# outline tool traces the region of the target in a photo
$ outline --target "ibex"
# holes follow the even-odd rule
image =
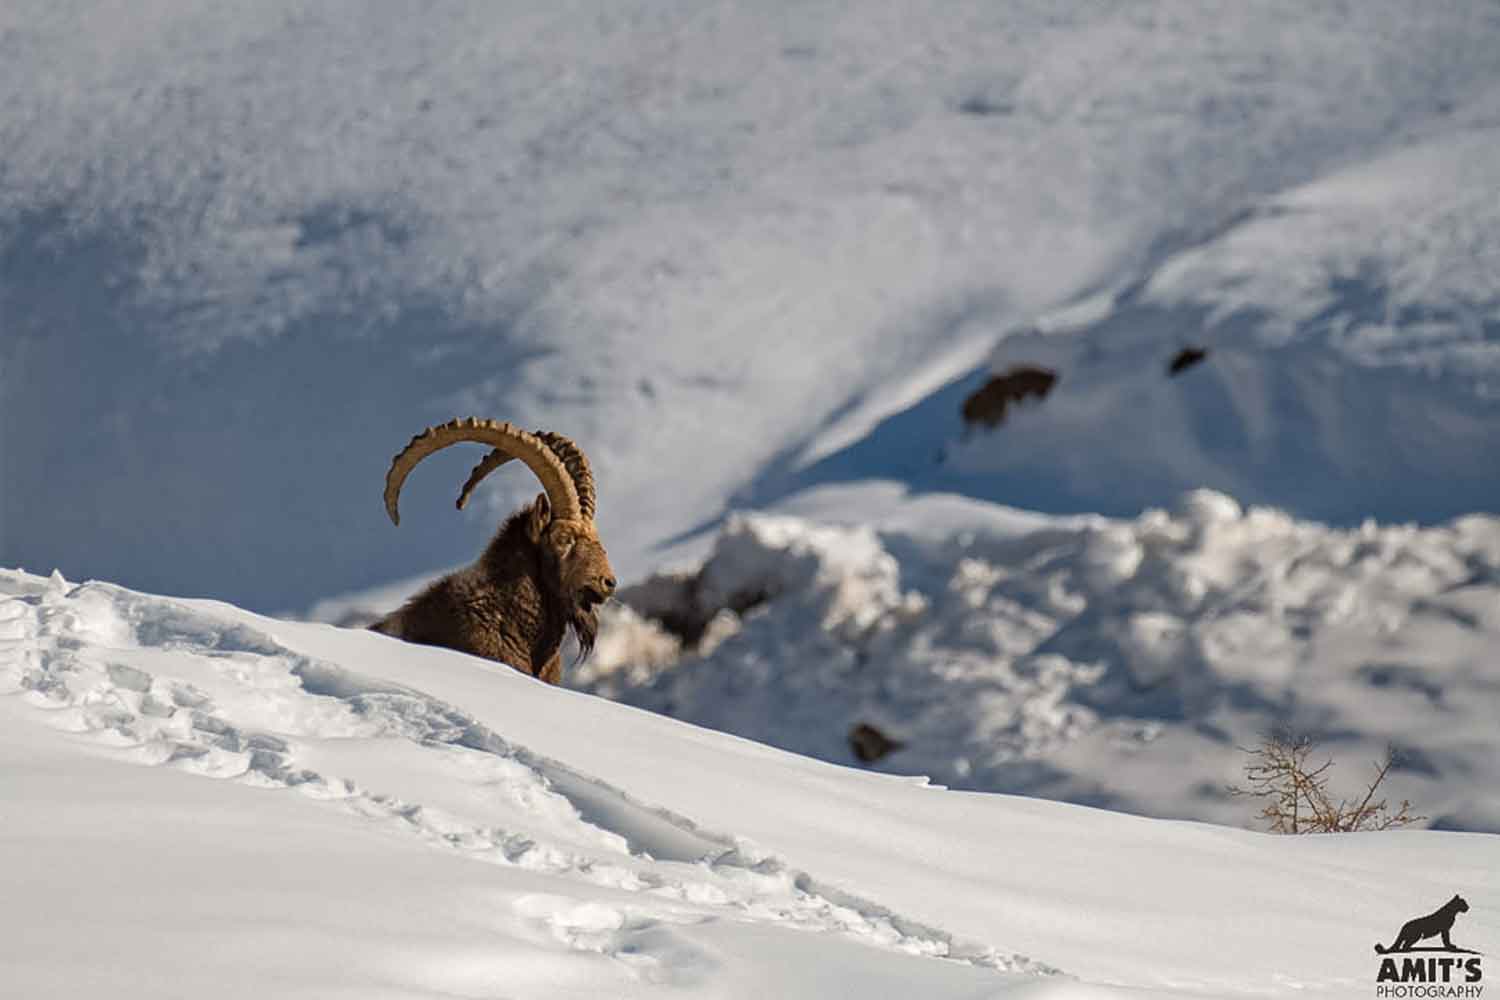
[[[423,430],[394,458],[387,474],[383,500],[392,522],[399,525],[398,499],[404,479],[423,458],[452,444],[470,441],[494,446],[473,470],[457,499],[460,510],[485,476],[514,458],[523,461],[539,479],[545,491],[506,520],[476,562],[435,582],[369,628],[415,643],[448,647],[504,663],[555,685],[561,681],[560,647],[565,631],[571,627],[584,657],[592,650],[598,627],[596,608],[613,594],[617,582],[594,524],[595,487],[587,457],[570,439],[551,432],[528,433],[508,424],[468,417]]]

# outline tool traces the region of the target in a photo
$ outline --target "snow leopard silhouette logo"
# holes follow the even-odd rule
[[[1473,953],[1468,949],[1457,947],[1451,941],[1450,934],[1458,914],[1469,911],[1469,904],[1458,894],[1433,913],[1410,920],[1403,925],[1389,949],[1378,943],[1373,946],[1377,954],[1420,951],[1439,951]],[[1417,948],[1418,941],[1441,935],[1442,947]]]

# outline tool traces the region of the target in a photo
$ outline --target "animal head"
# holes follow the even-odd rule
[[[606,552],[592,520],[555,518],[552,514],[551,505],[546,494],[542,492],[522,514],[526,536],[537,548],[541,557],[543,578],[548,590],[559,597],[578,641],[582,657],[586,657],[593,647],[598,628],[597,608],[613,594],[617,582]]]
[[[531,468],[545,489],[533,503],[514,515],[527,540],[539,551],[543,588],[549,598],[560,602],[586,656],[597,633],[597,607],[613,594],[617,580],[594,523],[596,504],[594,480],[587,458],[574,442],[562,435],[544,431],[530,433],[506,423],[467,418],[423,430],[394,459],[387,475],[384,503],[393,522],[399,524],[398,498],[405,478],[423,458],[450,445],[465,441],[490,444],[492,449],[468,476],[455,505],[462,510],[481,480],[514,458]]]
[[[1469,911],[1469,905],[1460,895],[1456,894],[1444,909],[1449,909],[1456,913],[1461,913]]]

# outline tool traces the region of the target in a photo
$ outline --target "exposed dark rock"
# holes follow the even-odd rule
[[[873,763],[902,748],[904,743],[890,737],[873,725],[861,722],[852,727],[848,737],[851,750],[857,759],[865,763]]]
[[[1167,369],[1169,376],[1173,377],[1204,360],[1208,353],[1207,349],[1189,346],[1181,349],[1170,361]]]
[[[1010,405],[1030,397],[1042,399],[1051,391],[1058,379],[1057,373],[1041,367],[1022,366],[993,377],[963,402],[962,415],[966,427],[980,425],[988,429],[1003,424]]]
[[[619,600],[641,616],[655,621],[664,629],[681,640],[684,651],[691,651],[697,648],[710,624],[723,609],[740,616],[768,601],[773,595],[763,588],[733,593],[721,602],[705,600],[700,572],[657,574],[639,583],[620,590],[616,595]]]

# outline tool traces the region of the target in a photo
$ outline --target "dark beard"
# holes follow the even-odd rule
[[[593,650],[596,641],[599,623],[596,608],[575,603],[567,624],[578,644],[579,653],[573,662],[575,666],[587,659]]]

